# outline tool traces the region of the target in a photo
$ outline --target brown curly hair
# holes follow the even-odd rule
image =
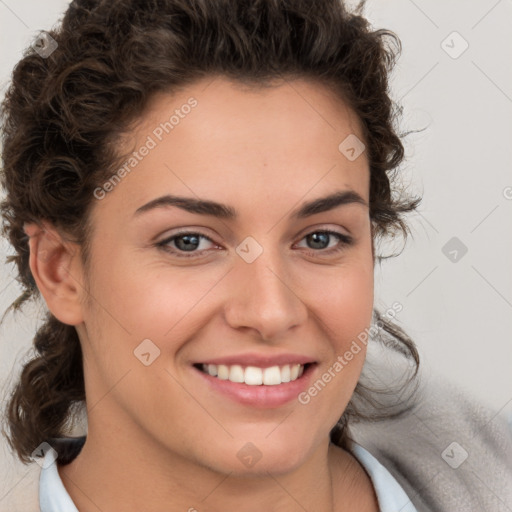
[[[142,114],[155,92],[171,93],[206,76],[221,75],[253,86],[264,86],[274,79],[308,78],[329,87],[352,108],[362,122],[370,169],[370,214],[373,238],[393,236],[400,230],[406,239],[409,229],[401,215],[415,210],[421,198],[396,197],[391,186],[404,156],[404,149],[393,123],[400,112],[388,94],[388,76],[402,47],[395,33],[382,29],[374,31],[362,15],[363,1],[352,13],[338,0],[77,0],[71,2],[58,28],[44,34],[53,52],[44,56],[29,46],[13,71],[12,79],[1,108],[3,159],[1,183],[7,194],[1,205],[3,232],[16,252],[5,261],[16,264],[23,293],[7,309],[17,311],[29,299],[41,297],[29,267],[29,246],[23,223],[47,221],[80,246],[82,262],[87,270],[91,228],[88,217],[94,204],[93,191],[112,175],[124,157],[116,152],[116,142]],[[22,462],[29,463],[31,453],[42,441],[62,437],[74,407],[85,400],[81,347],[75,327],[63,324],[49,312],[34,338],[35,356],[25,364],[7,406],[4,434]],[[374,313],[387,335],[378,339],[405,355],[419,371],[419,356],[413,342],[401,329],[374,309]],[[372,400],[368,388],[360,381],[344,414],[331,433],[331,440],[342,447],[347,440],[347,422],[365,417],[356,407],[356,399]]]

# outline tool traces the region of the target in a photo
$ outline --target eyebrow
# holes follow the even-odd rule
[[[152,200],[140,207],[135,211],[134,216],[159,208],[163,208],[172,206],[180,208],[188,212],[203,215],[207,215],[227,220],[236,220],[239,216],[237,209],[215,201],[171,195],[165,195]],[[299,208],[291,212],[290,217],[296,219],[302,219],[313,215],[331,210],[344,205],[355,204],[359,204],[368,207],[367,202],[356,192],[352,190],[344,190],[335,192],[325,197],[319,198],[305,203]]]

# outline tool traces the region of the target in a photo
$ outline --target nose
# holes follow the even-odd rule
[[[236,262],[236,269],[231,273],[229,285],[230,289],[229,298],[224,309],[226,321],[234,329],[248,329],[256,331],[258,338],[267,341],[273,340],[287,333],[291,328],[301,325],[307,317],[307,310],[291,272],[286,270],[282,257],[278,252],[265,249],[263,253],[250,264],[242,259]]]

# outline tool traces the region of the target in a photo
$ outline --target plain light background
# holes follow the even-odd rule
[[[512,413],[512,65],[512,1],[481,0],[469,2],[462,0],[370,0],[364,14],[375,28],[386,28],[395,32],[402,41],[403,51],[391,79],[392,97],[403,106],[401,132],[426,129],[405,138],[406,161],[402,167],[408,190],[424,196],[419,212],[408,217],[413,235],[400,256],[383,262],[376,270],[376,305],[384,310],[397,300],[404,308],[397,317],[398,323],[417,343],[422,360],[423,372],[428,375],[442,374],[497,412]],[[0,95],[3,95],[13,67],[40,30],[52,28],[69,3],[61,0],[0,0]],[[18,374],[21,362],[31,344],[39,314],[45,305],[26,306],[26,315],[10,316],[0,328],[0,395],[3,403],[6,391]],[[10,249],[2,239],[0,243],[0,316],[19,293],[13,268],[2,263]],[[16,467],[1,440],[0,474]]]

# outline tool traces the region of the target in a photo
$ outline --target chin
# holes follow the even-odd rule
[[[260,437],[254,436],[253,441],[243,440],[232,439],[222,446],[218,444],[214,450],[208,453],[208,461],[204,461],[205,451],[200,452],[203,458],[202,463],[206,465],[212,470],[226,474],[230,473],[240,477],[268,476],[268,474],[277,475],[290,473],[300,467],[310,455],[313,449],[310,445],[311,438],[305,439],[277,436],[271,440],[272,435],[266,439],[260,433]]]

